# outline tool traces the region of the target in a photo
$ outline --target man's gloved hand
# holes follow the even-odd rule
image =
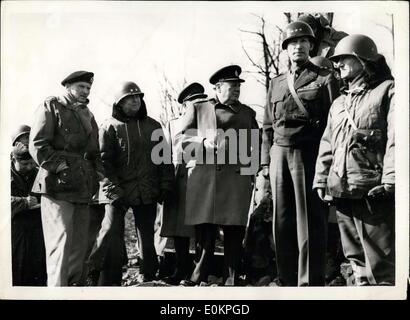
[[[382,184],[384,185],[380,185],[373,188],[368,192],[368,197],[373,198],[386,198],[393,197],[394,195],[395,189],[395,185],[389,184]]]
[[[320,197],[320,200],[330,205],[332,204],[334,200],[332,196],[328,195],[326,195],[325,190],[325,188],[318,188],[316,189],[319,199]]]
[[[66,162],[65,161],[61,161],[58,165],[56,169],[56,172],[57,174],[65,170],[69,169],[69,168]]]
[[[28,196],[27,198],[26,196],[27,204],[28,209],[35,209],[40,207],[40,206],[36,197],[32,196]]]
[[[213,151],[214,150],[218,147],[217,146],[214,140],[208,139],[210,138],[205,138],[203,142],[204,148],[207,150]]]
[[[269,178],[269,165],[262,165],[260,169],[261,172],[263,177],[268,178]]]

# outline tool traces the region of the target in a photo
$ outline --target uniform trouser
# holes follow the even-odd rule
[[[176,258],[176,266],[175,271],[173,275],[176,278],[180,279],[184,279],[189,273],[191,265],[191,262],[189,254],[190,241],[190,237],[174,237],[174,243]]]
[[[394,285],[395,281],[395,239],[394,232],[395,210],[394,200],[378,199],[370,199],[366,198],[361,200],[343,199],[337,199],[336,203],[338,224],[340,229],[342,243],[345,256],[350,261],[357,285]]]
[[[124,239],[124,217],[126,212],[126,208],[118,208],[111,205],[106,205],[106,212],[92,254],[94,261],[93,265],[98,268],[98,264],[102,270],[101,278],[99,284],[105,286],[120,285],[122,276],[122,267],[127,261]],[[133,211],[136,231],[141,250],[141,257],[142,261],[141,272],[144,276],[149,277],[154,276],[158,268],[158,262],[154,244],[154,225],[156,217],[156,204],[150,204],[146,205],[131,206]]]
[[[101,271],[102,260],[94,256],[97,245],[98,236],[100,232],[105,214],[105,204],[94,204],[89,207],[90,213],[90,218],[88,236],[87,250],[86,257],[86,261],[84,271],[85,278],[89,272],[96,270]]]
[[[207,278],[211,269],[215,246],[215,242],[217,235],[218,225],[212,224],[201,224],[195,226],[196,245],[198,246],[198,259],[190,280],[199,284],[202,281],[207,281]],[[239,278],[240,266],[242,254],[242,243],[245,233],[245,226],[221,225],[224,235],[224,263],[227,274],[225,281],[225,285],[236,285]]]
[[[105,256],[107,250],[108,236],[107,219],[105,211],[105,204],[94,204],[90,206],[90,225],[88,229],[88,239],[86,259],[83,274],[84,280],[89,275],[95,272],[99,273],[102,269],[104,264]],[[106,219],[104,222],[104,217]]]
[[[296,148],[273,145],[271,149],[271,157],[270,172],[273,202],[273,233],[275,246],[278,277],[284,286],[317,286],[324,285],[325,275],[327,224],[326,204],[322,203],[312,188],[317,151],[312,147]]]
[[[125,263],[126,265],[127,257],[124,238],[124,217],[126,212],[111,205],[105,205],[105,212],[103,220],[101,224],[101,228],[98,234],[92,251],[89,260],[90,268],[93,270],[97,270],[101,271],[99,282],[99,286],[120,286],[122,278],[122,267]]]
[[[47,195],[42,195],[41,202],[41,213],[46,253],[47,277],[47,286],[58,286],[79,285],[81,281],[87,247],[89,220],[89,208],[87,204],[73,203],[61,200],[57,200]]]

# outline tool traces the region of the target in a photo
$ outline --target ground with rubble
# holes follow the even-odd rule
[[[139,262],[137,248],[136,244],[137,240],[134,224],[133,214],[127,213],[125,219],[125,240],[128,257],[128,264],[123,269],[123,275],[122,286],[171,286],[159,280],[138,284],[139,266]],[[163,256],[159,256],[160,262],[159,279],[169,275],[172,271],[174,259],[172,239],[156,238],[157,247],[164,246]],[[254,272],[252,279],[246,279],[245,275],[242,278],[244,286],[276,286],[274,279],[274,275],[275,271],[265,265],[259,272]],[[342,279],[338,279],[334,285],[342,286],[349,285],[354,285],[350,264],[346,263],[341,265],[341,271]],[[223,257],[223,242],[219,238],[216,243],[215,258],[216,265],[221,265]],[[210,275],[207,283],[202,283],[201,286],[222,286],[222,275]],[[191,241],[191,253],[195,252]]]

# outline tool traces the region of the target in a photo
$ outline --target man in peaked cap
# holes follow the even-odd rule
[[[270,176],[273,202],[273,229],[279,285],[290,286],[313,286],[324,285],[326,229],[326,207],[312,190],[315,165],[320,139],[326,125],[328,112],[332,102],[339,94],[338,82],[331,71],[313,65],[309,60],[309,52],[313,49],[315,38],[313,31],[308,24],[298,21],[289,24],[284,30],[283,35],[282,48],[287,51],[291,64],[289,71],[272,79],[268,93],[263,123],[263,137],[261,159],[264,176]]]
[[[247,137],[246,150],[241,150],[254,157],[255,153],[250,153],[252,128],[258,133],[258,126],[255,118],[256,112],[249,107],[239,102],[240,84],[245,81],[240,78],[241,68],[235,64],[223,68],[214,73],[209,80],[215,87],[215,98],[204,100],[200,100],[189,105],[183,119],[185,130],[182,139],[183,148],[196,145],[199,153],[225,155],[225,162],[219,161],[219,156],[215,156],[214,160],[202,163],[198,160],[189,161],[187,165],[188,171],[185,217],[185,224],[195,226],[195,236],[198,249],[198,260],[189,281],[182,283],[190,286],[199,284],[207,279],[211,269],[218,226],[222,228],[224,236],[225,285],[238,285],[242,246],[242,241],[244,237],[252,191],[252,176],[243,174],[243,167],[249,167],[249,163],[242,163],[239,155],[236,159],[230,159],[229,151],[232,140],[227,143],[226,130],[236,133],[236,142],[239,147],[239,130],[245,130]]]
[[[161,237],[172,237],[174,241],[176,263],[174,273],[170,276],[163,279],[166,283],[173,284],[179,284],[181,280],[185,280],[190,276],[191,268],[191,262],[189,254],[190,238],[194,238],[194,227],[185,224],[185,208],[187,185],[187,172],[186,163],[183,161],[181,141],[182,123],[183,125],[182,117],[169,121],[169,133],[171,144],[173,162],[175,166],[176,188],[176,192],[175,197],[164,203],[163,216],[161,231]],[[188,105],[207,98],[207,96],[204,92],[204,88],[201,84],[194,82],[185,87],[178,96],[177,101],[183,105],[183,109],[187,109]]]
[[[61,83],[66,89],[66,93],[59,97],[52,96],[46,99],[39,107],[36,112],[33,126],[30,134],[29,149],[31,155],[40,168],[33,184],[33,192],[41,195],[41,207],[42,221],[46,251],[48,286],[82,285],[81,281],[87,245],[87,238],[89,219],[89,202],[98,189],[97,171],[102,172],[98,140],[98,127],[93,115],[87,107],[89,95],[94,76],[92,72],[82,71],[77,71],[66,77]]]
[[[204,87],[200,84],[196,82],[194,82],[185,87],[179,94],[177,99],[178,103],[183,104],[184,102],[202,98],[206,98],[207,96],[204,92]]]

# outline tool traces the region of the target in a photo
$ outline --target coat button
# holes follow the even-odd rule
[[[217,165],[216,168],[217,171],[221,171],[221,166]]]
[[[240,173],[240,169],[238,168],[236,169],[235,170],[236,173]]]

